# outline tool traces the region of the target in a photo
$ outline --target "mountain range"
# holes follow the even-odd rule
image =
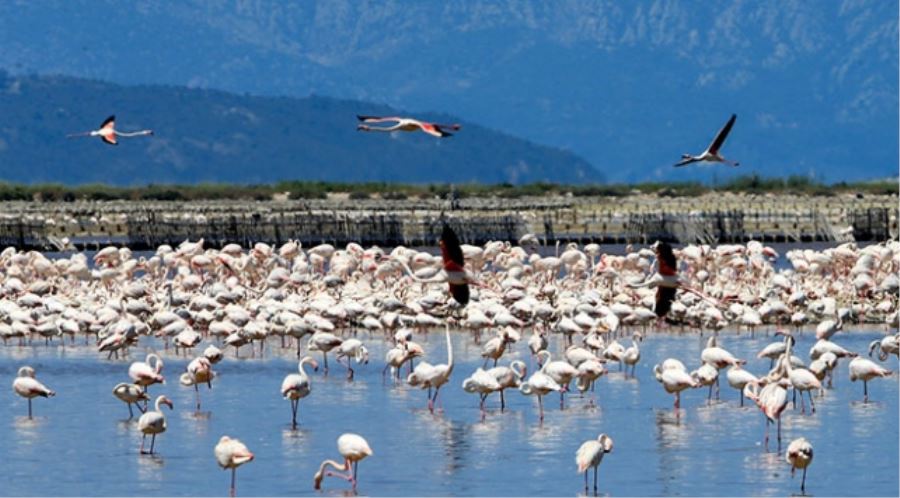
[[[611,181],[706,179],[712,174],[810,175],[825,181],[852,180],[896,175],[898,166],[898,2],[854,0],[811,2],[803,0],[611,1],[472,0],[467,2],[334,0],[317,2],[281,2],[272,0],[117,2],[111,0],[23,1],[0,2],[0,66],[13,74],[60,74],[130,85],[162,84],[267,96],[308,97],[312,95],[371,102],[421,114],[438,112],[579,155]],[[685,152],[699,153],[732,112],[739,118],[722,153],[743,163],[741,168],[704,167],[674,170],[670,166]]]

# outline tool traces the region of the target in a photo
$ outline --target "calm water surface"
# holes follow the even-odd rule
[[[557,395],[545,398],[546,420],[538,423],[536,399],[512,392],[507,395],[508,410],[502,414],[494,396],[485,422],[480,420],[477,396],[463,392],[460,382],[480,365],[479,349],[465,333],[453,336],[457,363],[451,382],[441,393],[444,413],[429,414],[424,392],[380,377],[386,345],[380,338],[359,335],[369,346],[372,362],[357,369],[356,381],[347,382],[343,368],[332,360],[330,376],[314,373],[312,394],[300,402],[300,429],[291,430],[289,403],[279,396],[282,377],[297,370],[294,356],[271,341],[264,358],[235,359],[232,353],[218,365],[212,391],[202,390],[203,411],[195,414],[193,389],[180,386],[176,379],[188,361],[164,352],[166,385],[150,387],[153,395],[164,393],[174,400],[175,410],[167,413],[169,430],[157,438],[157,456],[139,456],[140,435],[135,419],[128,420],[126,406],[111,395],[113,385],[127,380],[128,363],[144,357],[145,342],[126,360],[107,360],[90,346],[0,346],[0,376],[6,384],[0,405],[0,449],[4,458],[0,486],[1,495],[227,495],[229,475],[216,466],[212,449],[223,433],[242,439],[256,455],[256,460],[238,469],[238,495],[316,495],[311,478],[323,458],[339,458],[335,439],[343,432],[356,432],[367,438],[375,454],[361,463],[359,493],[375,495],[577,495],[584,484],[574,465],[574,452],[582,442],[604,431],[615,439],[615,450],[601,463],[600,492],[605,495],[787,495],[799,492],[799,475],[794,479],[773,439],[768,452],[762,445],[764,418],[754,406],[738,407],[738,392],[728,387],[722,370],[721,402],[707,406],[705,388],[684,393],[680,415],[672,411],[672,399],[653,378],[652,366],[666,357],[676,357],[695,369],[706,340],[693,333],[682,336],[650,333],[643,343],[636,379],[625,379],[614,364],[597,385],[597,407],[574,394],[560,412]],[[788,407],[783,417],[784,444],[803,435],[814,445],[816,455],[808,474],[807,492],[813,495],[898,496],[898,376],[870,382],[871,403],[862,404],[862,384],[849,382],[846,360],[836,370],[834,389],[817,401],[818,412],[808,416]],[[35,400],[35,421],[27,420],[27,404],[9,388],[19,365],[32,364],[39,379],[58,392],[56,398]],[[722,333],[723,346],[750,361],[749,369],[758,375],[768,369],[768,360],[755,360],[755,352],[775,339],[764,332],[755,335]],[[834,341],[860,352],[883,332],[870,330],[837,334]],[[443,334],[433,332],[415,338],[425,346],[430,363],[446,362]],[[346,481],[326,480],[323,496],[343,495],[349,490]],[[815,337],[808,331],[797,340],[798,356],[806,357]],[[503,361],[519,358],[532,366],[522,342]],[[562,343],[553,343],[550,350],[560,351]],[[895,357],[886,362],[896,371]]]

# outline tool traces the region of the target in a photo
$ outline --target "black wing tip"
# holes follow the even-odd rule
[[[357,114],[356,116],[359,121],[364,121],[370,119],[376,118],[376,116],[366,115],[361,115]]]
[[[101,128],[105,126],[111,122],[114,122],[116,117],[115,117],[114,113],[113,115],[111,115],[102,122],[101,127]]]

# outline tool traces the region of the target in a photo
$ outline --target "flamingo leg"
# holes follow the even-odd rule
[[[299,399],[291,399],[290,402],[291,402],[292,418],[292,428],[296,428],[297,426],[297,420],[296,422],[299,402]]]
[[[803,468],[803,473],[801,485],[801,493],[804,494],[805,494],[805,480],[806,476],[807,468]]]
[[[539,420],[542,422],[544,418],[544,415],[542,403],[542,396],[538,394],[539,412]]]
[[[328,370],[327,353],[323,351],[323,361],[324,365],[323,372],[327,377]]]
[[[128,403],[127,405],[129,410],[129,419],[133,418],[133,414],[132,403]]]
[[[32,401],[29,397],[28,402],[28,417],[30,421],[32,418]]]
[[[584,475],[584,479],[585,483],[584,484],[584,489],[586,495],[587,493],[589,488],[588,487],[588,476],[589,470],[585,470]]]
[[[815,413],[815,406],[811,392],[811,390],[808,391],[808,394],[811,407],[811,413]]]
[[[236,488],[235,484],[236,476],[236,467],[232,467],[230,492],[230,496],[233,497],[236,495]]]
[[[599,466],[595,466],[594,469],[594,475],[593,490],[596,497],[598,490],[598,488],[597,483]]]
[[[155,438],[156,434],[153,434],[151,438],[151,443],[150,452],[149,452],[152,456],[153,452],[155,443]]]
[[[501,406],[501,412],[503,412],[505,408],[504,390],[502,389],[500,390]]]
[[[196,401],[196,410],[199,412],[201,408],[201,404],[199,390],[198,386],[195,382],[194,387],[195,387]]]
[[[868,401],[867,386],[867,382],[868,381],[864,380],[864,403],[867,403]],[[30,404],[30,399],[29,402]]]

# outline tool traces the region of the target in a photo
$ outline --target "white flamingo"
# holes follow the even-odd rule
[[[131,404],[134,404],[142,413],[146,410],[137,402],[141,401],[148,402],[149,398],[140,386],[135,384],[123,383],[119,383],[114,387],[112,392],[116,398],[126,403],[129,410],[129,419],[134,416]]]
[[[676,167],[682,167],[695,162],[707,161],[708,162],[718,162],[737,167],[740,163],[726,159],[718,152],[725,141],[735,122],[736,118],[736,114],[732,114],[729,120],[717,134],[706,150],[699,155],[695,156],[688,154],[682,154],[682,160],[674,165]]]
[[[236,493],[236,468],[254,459],[254,455],[239,439],[233,439],[226,435],[221,437],[214,449],[214,454],[218,465],[224,469],[231,469],[231,477],[230,496],[234,497]]]
[[[46,397],[44,398],[55,396],[55,392],[45,386],[40,382],[35,379],[35,372],[33,368],[29,366],[24,366],[18,369],[17,377],[14,381],[12,386],[15,393],[27,399],[28,401],[28,418],[32,420],[32,399],[37,396]]]
[[[536,395],[538,400],[539,408],[539,418],[542,423],[544,418],[544,414],[542,402],[542,397],[547,394],[554,391],[561,391],[562,387],[552,378],[544,373],[543,370],[539,370],[530,376],[528,380],[520,385],[519,390],[525,395]]]
[[[801,494],[805,494],[805,481],[807,470],[813,459],[813,446],[803,437],[791,441],[787,448],[785,456],[786,461],[791,465],[791,475],[794,476],[796,468],[802,469],[803,473],[801,485]]]
[[[289,399],[291,403],[292,417],[292,427],[296,429],[297,423],[297,414],[300,399],[309,395],[311,391],[311,383],[310,378],[304,369],[305,364],[310,364],[316,371],[318,367],[317,362],[311,356],[307,356],[299,361],[298,366],[299,373],[290,374],[285,377],[282,383],[281,389],[281,393],[284,399]]]
[[[368,364],[369,357],[367,349],[359,339],[351,338],[343,341],[340,345],[336,354],[336,359],[342,363],[345,359],[348,372],[348,379],[353,379],[354,371],[351,365],[351,361],[354,361],[358,364]]]
[[[464,391],[470,393],[477,393],[480,397],[480,408],[482,420],[485,418],[485,401],[488,395],[501,390],[501,386],[495,377],[483,369],[479,367],[472,375],[464,380],[462,386]]]
[[[420,387],[429,390],[429,397],[428,405],[429,411],[433,413],[435,404],[439,393],[440,387],[447,383],[454,367],[452,346],[449,329],[449,324],[445,324],[445,331],[448,359],[446,364],[442,364],[432,365],[426,362],[422,361],[407,378],[407,382],[411,385]],[[432,388],[434,390],[433,397],[430,393]]]
[[[677,410],[680,408],[680,392],[686,389],[699,387],[699,383],[689,374],[684,366],[680,361],[671,358],[666,360],[661,364],[654,365],[654,373],[655,377],[663,386],[667,393],[675,394],[674,409]]]
[[[357,434],[345,433],[340,436],[337,441],[338,451],[344,460],[343,464],[328,459],[323,461],[314,476],[314,489],[321,489],[321,482],[325,476],[330,476],[342,478],[350,482],[354,491],[356,491],[358,475],[358,465],[360,461],[373,454],[373,452],[365,439]],[[337,473],[325,470],[329,466],[338,471],[344,471],[348,474]]]
[[[210,390],[211,388],[211,381],[215,375],[211,367],[211,362],[203,355],[192,360],[187,366],[185,372],[181,375],[179,380],[181,384],[187,387],[194,387],[196,395],[196,408],[199,412],[201,408],[199,389],[198,385],[205,382]]]
[[[112,145],[118,145],[118,137],[152,136],[155,133],[151,130],[143,130],[132,132],[120,132],[115,129],[115,115],[111,115],[102,123],[99,129],[81,133],[76,133],[67,135],[68,138],[91,136],[90,137],[98,136],[106,143]]]
[[[578,472],[584,474],[585,482],[585,493],[588,493],[588,469],[593,468],[594,472],[593,487],[593,491],[596,496],[597,490],[597,482],[598,468],[605,454],[611,453],[613,449],[613,441],[606,433],[602,433],[595,439],[585,441],[576,452],[575,461],[578,468]]]
[[[856,357],[849,363],[850,379],[854,382],[858,380],[862,380],[864,384],[864,402],[868,402],[867,382],[873,378],[890,376],[892,372],[880,366],[867,358],[860,357]]]
[[[154,353],[149,353],[144,362],[134,362],[130,365],[128,373],[129,377],[133,380],[135,384],[142,386],[146,392],[148,386],[157,383],[165,383],[165,379],[161,372],[164,366],[162,361],[159,356]]]
[[[146,454],[144,450],[146,435],[150,434],[152,436],[149,454],[153,454],[156,435],[165,432],[167,428],[166,418],[161,409],[162,404],[169,406],[170,410],[174,408],[173,403],[164,395],[159,395],[155,402],[155,410],[146,412],[139,418],[138,427],[142,434],[142,439],[139,454]]]
[[[508,367],[504,366],[496,366],[486,371],[495,378],[500,386],[499,390],[501,401],[501,411],[505,410],[505,404],[504,391],[509,388],[518,388],[525,377],[527,373],[527,367],[524,362],[517,360],[513,360]]]

